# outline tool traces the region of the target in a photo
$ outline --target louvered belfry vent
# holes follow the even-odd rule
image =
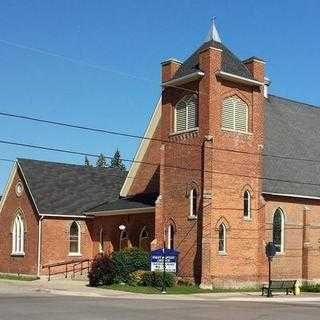
[[[183,97],[176,105],[175,108],[175,132],[180,132],[194,129],[198,127],[198,107],[197,96],[195,95],[191,95]]]
[[[235,96],[227,98],[223,101],[222,122],[222,129],[233,131],[242,132],[244,133],[248,132],[248,106],[239,98]]]

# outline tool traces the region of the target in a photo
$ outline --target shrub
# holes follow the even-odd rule
[[[313,284],[307,283],[305,283],[300,287],[301,291],[306,292],[320,292],[320,284],[318,283]]]
[[[113,262],[115,267],[114,278],[114,283],[130,283],[130,274],[135,271],[140,270],[149,270],[149,254],[140,248],[132,247],[133,248],[128,248],[112,253],[111,258]]]
[[[142,286],[162,287],[163,283],[163,272],[158,272],[148,271],[143,273],[141,283]],[[165,286],[168,287],[173,287],[175,284],[175,278],[174,274],[166,272],[164,280],[165,280]]]
[[[92,286],[105,285],[109,285],[113,283],[115,266],[114,265],[113,261],[106,255],[98,255],[94,260],[92,263],[91,269],[88,274],[89,281],[89,285]]]
[[[146,271],[144,270],[139,270],[132,272],[130,275],[129,283],[127,284],[134,286],[142,286],[142,282],[143,276]]]

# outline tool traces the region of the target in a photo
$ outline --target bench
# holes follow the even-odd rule
[[[289,292],[293,293],[295,296],[295,288],[297,280],[271,280],[270,286],[271,296],[273,290],[285,290],[287,296],[289,293]],[[264,293],[268,293],[268,289],[269,285],[268,284],[264,284],[262,287],[262,295],[263,297]]]

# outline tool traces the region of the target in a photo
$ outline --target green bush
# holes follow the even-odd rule
[[[139,270],[132,272],[130,275],[130,279],[128,284],[132,286],[142,286],[142,279],[145,272],[148,272],[144,270]]]
[[[315,284],[308,284],[306,283],[302,285],[300,289],[302,290],[300,291],[307,292],[320,292],[320,285],[319,283]]]
[[[89,281],[89,285],[91,286],[108,285],[112,284],[114,281],[115,267],[113,261],[106,255],[98,255],[94,260],[91,265],[91,269],[88,274]]]
[[[140,270],[149,270],[149,254],[145,251],[139,248],[134,247],[128,248],[112,253],[111,258],[113,262],[115,267],[114,272],[114,283],[129,283],[131,278],[130,279],[130,275],[135,271]]]
[[[141,281],[141,285],[143,286],[156,287],[162,287],[163,283],[163,272],[160,272],[148,271],[143,273]],[[166,272],[164,280],[165,280],[165,286],[168,287],[174,287],[175,285],[175,278],[174,274]]]

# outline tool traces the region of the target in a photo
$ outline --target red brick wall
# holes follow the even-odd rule
[[[199,92],[199,130],[190,133],[172,134],[173,124],[174,106],[182,97],[190,92],[175,88],[166,88],[163,93],[161,126],[163,140],[168,139],[172,142],[181,142],[192,146],[170,143],[165,143],[163,147],[160,186],[161,200],[157,207],[156,218],[156,237],[158,247],[162,243],[164,227],[173,222],[176,228],[176,247],[180,252],[180,275],[200,282],[201,276],[203,285],[212,283],[221,284],[231,284],[235,282],[257,281],[261,278],[263,258],[261,251],[264,235],[264,229],[259,211],[261,206],[261,185],[260,181],[261,171],[260,153],[263,142],[263,90],[221,80],[214,76],[215,72],[221,69],[221,51],[210,48],[201,53],[199,59],[200,68],[206,75],[199,81],[190,83],[185,87]],[[240,134],[221,130],[222,108],[223,99],[235,94],[249,106],[249,134]],[[199,201],[199,216],[197,220],[189,220],[189,202],[188,193],[192,185],[196,185],[202,195]],[[227,254],[222,256],[218,252],[218,227],[221,220],[227,225]],[[243,217],[243,193],[247,187],[252,192],[252,219],[247,221]],[[263,68],[254,68],[261,73],[254,76],[259,79],[264,77]],[[206,141],[208,135],[213,137],[213,142]],[[238,152],[225,151],[226,147]],[[257,153],[257,155],[246,154],[246,152]]]
[[[14,177],[5,202],[1,212],[0,213],[0,272],[8,273],[37,274],[38,223],[38,217],[35,209],[32,203],[31,197],[23,180],[21,174],[18,170]],[[24,240],[24,246],[25,256],[11,256],[12,248],[12,227],[18,208],[22,211],[25,229]],[[23,184],[24,190],[20,197],[17,196],[15,192],[15,186],[20,180]]]
[[[86,222],[84,219],[52,218],[45,217],[42,221],[41,261],[41,266],[48,264],[56,263],[66,261],[82,259],[88,258],[92,258],[92,251],[93,245],[89,231],[88,226],[91,222]],[[70,227],[73,221],[76,221],[80,227],[81,232],[80,237],[80,255],[70,255],[69,252]],[[43,274],[47,274],[47,269],[42,269]],[[58,271],[56,267],[54,271]]]
[[[91,237],[93,242],[92,253],[93,257],[99,253],[100,234],[100,230],[103,229],[103,239],[104,244],[103,251],[108,254],[113,252],[119,250],[119,246],[120,234],[119,226],[122,225],[126,226],[126,230],[130,240],[131,245],[138,247],[139,245],[139,236],[141,231],[143,227],[146,227],[148,233],[150,238],[150,243],[154,237],[154,213],[140,213],[142,214],[137,214],[117,216],[113,216],[96,218],[91,221],[89,228]]]
[[[319,224],[320,206],[320,201],[278,197],[266,197],[265,214],[266,233],[265,236],[266,242],[272,241],[272,231],[273,215],[277,208],[281,208],[285,216],[284,252],[275,256],[272,265],[272,278],[282,278],[310,280],[320,280],[320,228]]]

